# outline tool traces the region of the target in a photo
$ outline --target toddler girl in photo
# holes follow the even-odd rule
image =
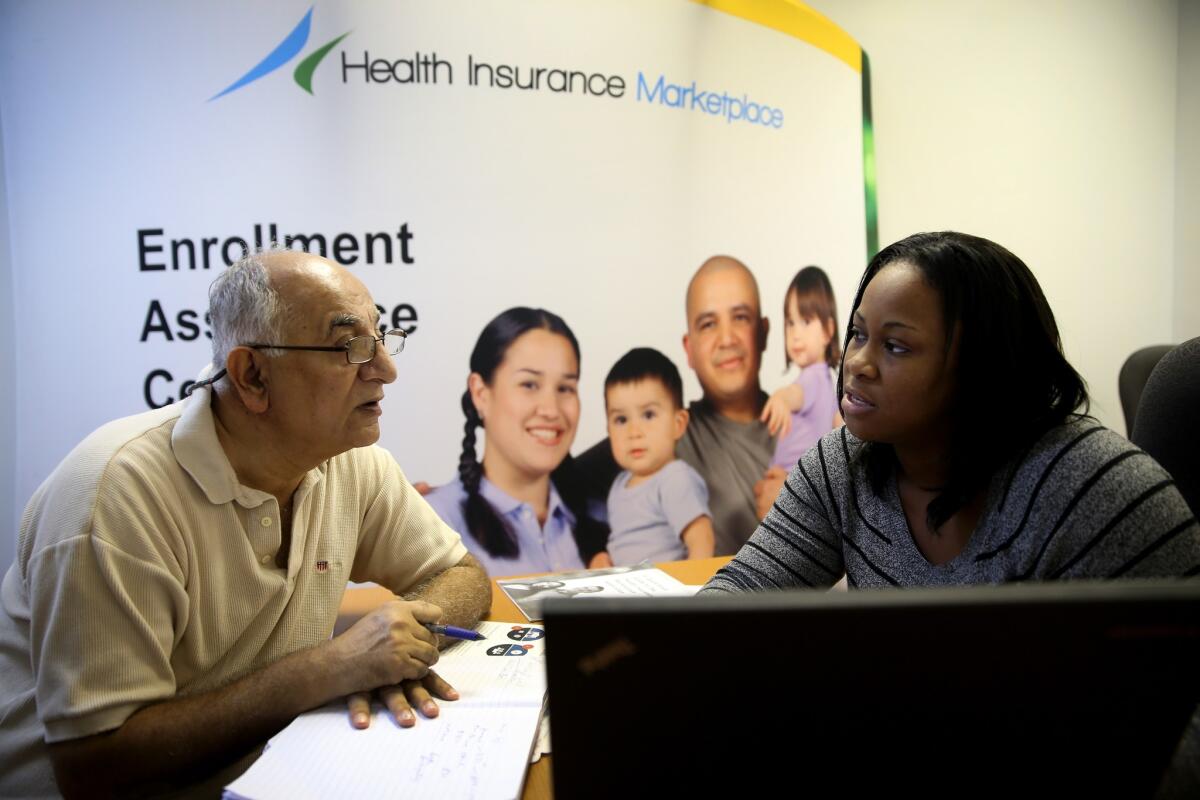
[[[764,406],[761,419],[778,441],[772,464],[790,470],[804,452],[826,433],[842,424],[834,388],[832,370],[837,368],[840,358],[840,348],[837,338],[836,303],[827,274],[819,267],[807,266],[795,275],[785,295],[785,348],[787,365],[799,367],[799,374],[794,382],[774,392]]]

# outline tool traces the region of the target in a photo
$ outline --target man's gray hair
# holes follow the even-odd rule
[[[266,254],[262,251],[243,257],[225,270],[212,284],[209,291],[209,310],[212,329],[213,374],[224,368],[230,351],[239,345],[253,343],[282,343],[288,308],[271,284],[261,257]],[[272,356],[283,351],[265,351]]]

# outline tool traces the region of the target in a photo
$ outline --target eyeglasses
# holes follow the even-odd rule
[[[382,342],[387,353],[394,356],[403,351],[407,336],[406,332],[400,329],[394,329],[386,332],[381,336],[366,335],[353,337],[340,346],[293,346],[258,343],[253,343],[242,345],[253,349],[268,349],[337,352],[344,351],[349,364],[363,364],[373,360],[377,352],[377,343]]]

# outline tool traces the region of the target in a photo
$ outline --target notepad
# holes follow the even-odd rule
[[[413,728],[400,728],[384,708],[375,707],[369,729],[357,731],[350,726],[344,703],[334,704],[303,714],[270,741],[264,753],[247,772],[227,787],[224,797],[256,800],[337,798],[518,798],[540,718],[545,695],[544,636],[541,626],[486,622],[477,627],[488,639],[477,642],[459,642],[446,649],[434,669],[460,692],[459,701],[438,701],[442,713],[435,719],[420,717]]]

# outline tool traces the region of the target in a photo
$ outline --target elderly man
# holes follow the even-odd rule
[[[691,278],[686,294],[687,331],[682,338],[688,365],[695,372],[704,393],[701,399],[690,403],[688,428],[676,447],[676,455],[700,473],[708,486],[717,555],[734,555],[754,531],[782,485],[786,472],[778,468],[767,469],[776,444],[759,417],[767,398],[759,384],[759,370],[768,332],[768,320],[762,316],[757,283],[746,265],[729,256],[715,256],[705,261]],[[619,470],[613,459],[607,438],[580,456],[576,463],[589,479],[591,493],[604,498]]]
[[[303,711],[339,697],[378,689],[401,725],[414,724],[413,704],[430,717],[438,712],[432,696],[454,700],[455,692],[432,672],[437,642],[424,623],[474,624],[489,604],[489,582],[459,541],[409,485],[392,457],[376,446],[384,387],[397,377],[392,357],[402,349],[403,331],[378,336],[376,308],[363,283],[325,258],[284,251],[245,259],[221,274],[210,291],[215,373],[182,403],[103,425],[70,454],[33,496],[23,518],[16,562],[2,581],[0,624],[0,796],[113,795],[170,790],[226,779],[226,769]],[[346,580],[374,580],[403,595],[330,640]],[[366,697],[351,700],[352,721],[366,725]]]

